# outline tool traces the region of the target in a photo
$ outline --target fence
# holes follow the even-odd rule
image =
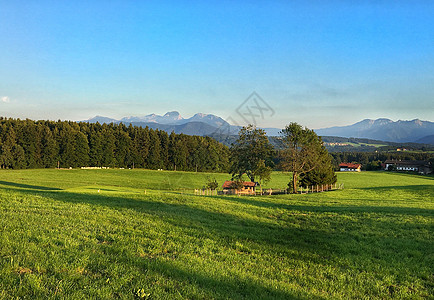
[[[219,194],[235,194],[242,195],[240,194],[247,195],[273,195],[286,194],[288,193],[287,189],[273,189],[265,189],[261,191],[257,191],[252,193],[244,193],[240,192],[236,193],[226,192],[218,192],[217,190],[205,189],[195,189],[194,192],[195,195],[208,196],[215,196]],[[299,193],[301,194],[316,193],[329,191],[336,190],[344,189],[344,183],[339,184],[335,183],[337,184],[315,185],[304,187],[299,187]]]
[[[195,189],[194,192],[195,195],[208,196],[216,196],[218,194],[217,190],[205,189]]]
[[[300,187],[299,192],[301,193],[299,194],[315,193],[327,191],[337,190],[345,188],[343,183],[339,184],[335,183],[335,184],[318,185],[314,185],[305,187]]]

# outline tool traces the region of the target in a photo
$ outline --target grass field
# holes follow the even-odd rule
[[[139,299],[268,299],[303,299],[434,298],[434,178],[381,172],[338,173],[338,181],[345,184],[345,190],[314,194],[245,197],[231,196],[195,196],[190,193],[205,184],[207,174],[198,173],[133,170],[18,170],[0,172],[0,298],[106,299],[110,298]],[[284,173],[274,173],[269,187],[284,188],[289,177]],[[230,176],[225,174],[209,174],[221,183]]]

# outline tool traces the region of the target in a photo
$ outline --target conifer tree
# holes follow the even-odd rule
[[[161,150],[161,146],[159,137],[156,131],[150,128],[149,133],[149,153],[147,161],[147,165],[150,169],[154,169],[161,168],[161,156],[160,158]]]

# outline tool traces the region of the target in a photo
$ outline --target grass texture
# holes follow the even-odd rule
[[[433,177],[381,172],[339,173],[338,181],[345,184],[345,190],[303,195],[249,196],[195,196],[191,190],[204,186],[207,176],[215,177],[220,185],[230,177],[226,174],[215,174],[138,170],[0,170],[0,299],[85,299],[362,299],[379,298],[410,299],[433,298],[434,271],[434,184]],[[274,173],[267,187],[284,188],[289,179],[288,174]]]

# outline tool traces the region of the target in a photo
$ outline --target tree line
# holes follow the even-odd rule
[[[333,165],[336,170],[340,169],[339,168],[339,164],[343,162],[356,162],[362,164],[362,170],[381,170],[381,163],[383,163],[387,160],[417,160],[430,161],[434,164],[434,153],[426,152],[377,152],[373,153],[359,152],[344,152],[338,153],[334,152],[336,153],[331,153]]]
[[[229,169],[229,148],[209,137],[193,136],[172,133],[129,125],[119,124],[106,124],[64,121],[38,121],[7,118],[0,118],[0,167],[8,169],[68,167],[114,167],[160,169],[188,171],[203,171],[224,172]]]
[[[314,132],[295,123],[288,125],[282,132],[282,142],[285,146],[284,150],[276,151],[263,130],[250,125],[241,129],[237,139],[230,148],[210,137],[192,136],[182,134],[168,133],[164,131],[121,124],[106,124],[66,121],[40,121],[0,118],[0,167],[4,169],[42,168],[109,167],[160,169],[186,171],[230,172],[234,179],[240,180],[244,174],[252,181],[264,182],[270,179],[271,172],[276,166],[275,160],[279,160],[277,166],[291,173],[292,179],[289,187],[295,193],[299,183],[307,185],[333,183],[337,180],[331,166],[331,159],[321,140]]]

